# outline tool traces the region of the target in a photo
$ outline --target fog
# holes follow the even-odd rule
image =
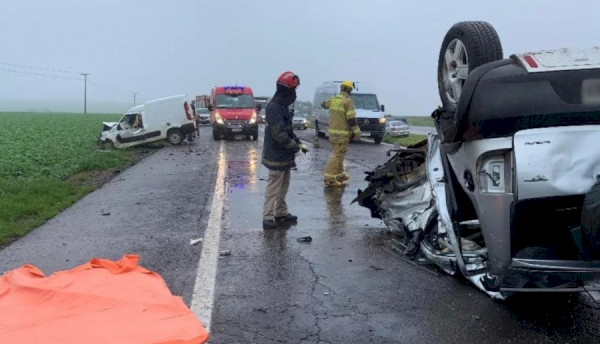
[[[375,0],[369,1],[299,1],[292,3],[268,0],[238,1],[74,0],[2,0],[0,4],[1,53],[0,58],[0,110],[83,111],[84,82],[80,73],[89,73],[87,88],[88,112],[120,112],[132,105],[135,91],[137,103],[160,97],[184,93],[190,96],[209,93],[214,85],[235,84],[253,87],[255,95],[273,95],[276,77],[287,69],[300,75],[299,99],[312,101],[315,87],[324,81],[348,79],[370,83],[377,91],[380,103],[386,104],[386,112],[399,115],[428,115],[439,103],[436,68],[440,46],[445,33],[455,22],[467,20],[486,20],[495,27],[502,41],[505,56],[515,53],[565,47],[589,48],[598,45],[599,24],[595,17],[600,7],[600,3],[593,1],[456,1],[452,2]]]

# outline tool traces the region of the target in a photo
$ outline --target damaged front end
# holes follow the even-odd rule
[[[424,258],[450,275],[460,272],[477,287],[493,298],[503,299],[504,295],[496,291],[487,290],[481,283],[486,271],[487,250],[481,236],[478,221],[468,221],[457,224],[467,236],[458,235],[446,206],[446,197],[445,180],[440,152],[440,142],[436,135],[429,135],[428,140],[405,149],[395,149],[387,153],[395,153],[386,163],[369,172],[365,180],[369,182],[367,189],[359,191],[356,200],[362,206],[369,209],[372,217],[382,219],[391,232],[404,239],[405,255],[408,259]]]

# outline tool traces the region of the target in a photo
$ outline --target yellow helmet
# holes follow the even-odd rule
[[[351,92],[354,88],[354,83],[352,81],[346,80],[347,81],[343,81],[340,86],[342,88],[348,88]]]

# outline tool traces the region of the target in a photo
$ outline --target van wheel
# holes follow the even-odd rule
[[[494,61],[499,60],[503,58],[503,52],[500,40],[496,31],[491,24],[483,21],[468,21],[456,23],[449,29],[444,39],[440,50],[438,62],[438,88],[443,107],[450,110],[455,110],[461,94],[465,82],[469,73],[479,66]]]
[[[167,134],[167,141],[173,145],[179,145],[183,142],[184,138],[184,137],[180,130],[176,129],[170,129]]]
[[[379,136],[381,137],[374,137],[374,143],[376,144],[380,144],[382,141],[383,137]]]
[[[256,141],[258,140],[259,135],[258,130],[256,130],[253,135],[253,140]]]
[[[221,139],[221,135],[214,129],[213,130],[213,140],[219,140]]]
[[[591,248],[600,251],[600,182],[597,182],[585,196],[582,209],[581,218],[581,224],[585,240]]]
[[[102,150],[114,148],[114,144],[111,140],[107,139],[108,140],[101,141],[100,145],[100,149]]]

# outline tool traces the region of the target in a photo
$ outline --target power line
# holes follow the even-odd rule
[[[78,74],[82,74],[79,72],[70,71],[58,69],[53,69],[38,67],[10,63],[0,62],[0,65],[4,65],[29,69],[40,70],[48,72],[63,73]]]
[[[63,76],[47,74],[43,73],[29,72],[22,71],[11,69],[0,68],[0,72],[9,73],[20,75],[35,76],[45,78],[55,79],[74,80],[83,80],[82,78]]]

